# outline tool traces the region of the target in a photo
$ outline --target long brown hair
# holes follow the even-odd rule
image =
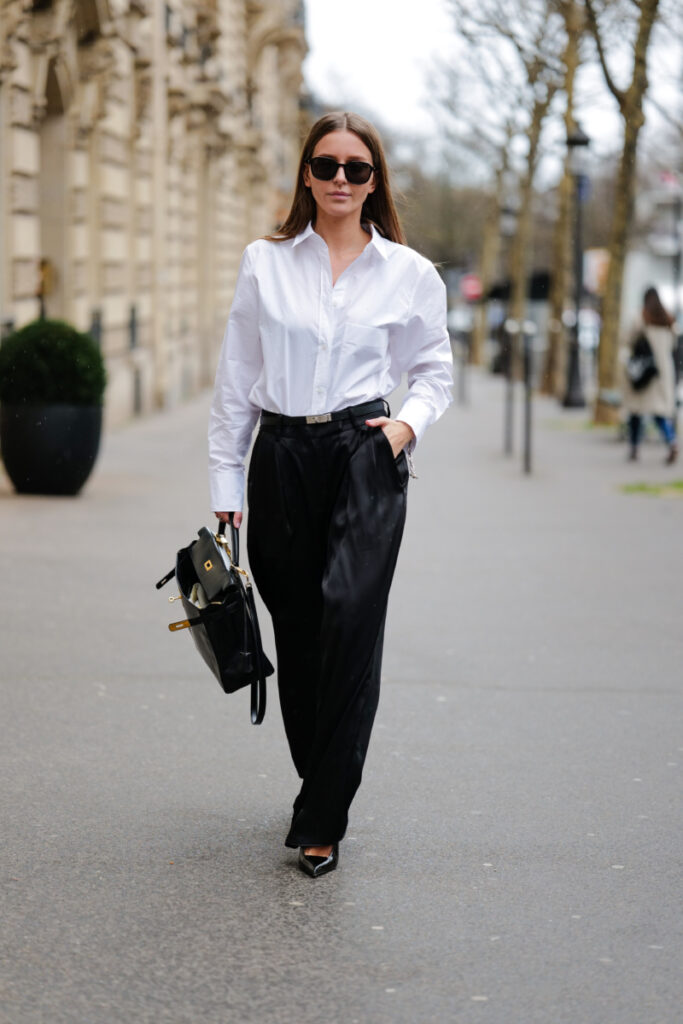
[[[378,133],[372,124],[360,115],[348,112],[332,112],[323,116],[312,126],[304,143],[298,168],[296,188],[291,207],[285,220],[278,231],[265,237],[270,241],[282,241],[296,237],[311,222],[316,223],[316,205],[310,190],[304,183],[304,168],[311,157],[319,140],[329,133],[337,131],[349,131],[357,135],[370,151],[375,173],[375,190],[367,196],[362,208],[361,220],[372,223],[389,240],[402,244],[406,242],[391,192],[387,164],[381,140]]]
[[[668,314],[661,301],[657,290],[653,287],[648,287],[644,293],[643,308],[643,320],[646,325],[671,327],[674,321],[673,317]]]

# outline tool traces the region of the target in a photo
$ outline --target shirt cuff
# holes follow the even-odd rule
[[[431,407],[426,404],[423,400],[415,396],[408,396],[404,402],[395,418],[409,424],[415,435],[415,440],[412,444],[413,448],[421,438],[433,419],[433,413]]]
[[[210,489],[211,512],[234,512],[241,511],[244,502],[245,480],[245,470],[241,468],[221,470],[211,474]]]

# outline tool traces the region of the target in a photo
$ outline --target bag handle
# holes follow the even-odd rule
[[[156,584],[156,589],[159,589],[172,579],[175,575],[175,568],[173,568],[160,580]]]
[[[234,513],[230,512],[231,543],[231,549],[232,561],[235,566],[239,566],[239,531],[234,525]],[[218,535],[221,536],[225,536],[226,522],[222,520],[219,522]]]

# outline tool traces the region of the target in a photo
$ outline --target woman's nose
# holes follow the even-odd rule
[[[339,165],[334,178],[335,182],[348,182],[345,174],[345,169],[343,165]]]

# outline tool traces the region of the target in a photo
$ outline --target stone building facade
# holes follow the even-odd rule
[[[274,229],[288,205],[301,136],[300,98],[305,41],[301,0],[0,0],[0,321],[5,332],[44,313],[95,333],[106,357],[109,377],[105,411],[109,424],[177,402],[211,381],[242,249],[251,238]]]

